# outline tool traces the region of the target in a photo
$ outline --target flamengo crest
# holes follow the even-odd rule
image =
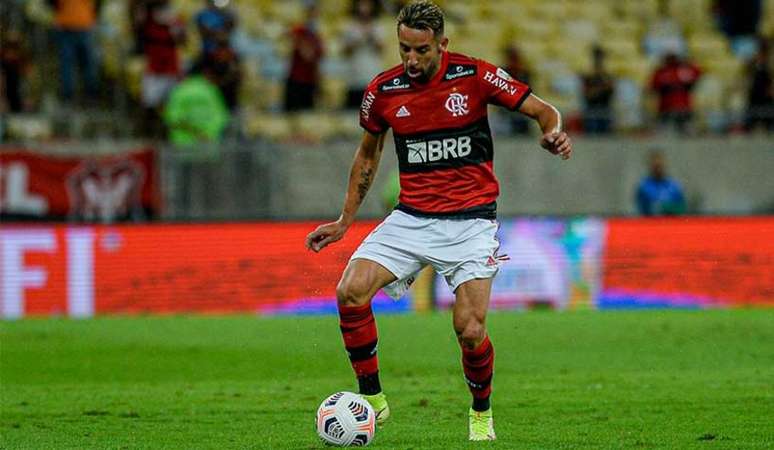
[[[457,117],[465,115],[469,113],[468,104],[467,105],[468,96],[457,93],[451,93],[445,103],[445,108],[452,113],[453,117]]]

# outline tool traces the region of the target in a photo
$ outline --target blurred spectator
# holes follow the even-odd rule
[[[611,104],[614,92],[614,82],[613,78],[606,70],[604,66],[604,61],[605,55],[603,49],[595,46],[592,51],[593,65],[592,72],[583,76],[582,77],[584,104],[584,129],[586,133],[593,134],[606,134],[610,132],[612,115]]]
[[[509,45],[504,51],[505,58],[503,68],[510,76],[517,80],[529,85],[532,77],[531,72],[524,61],[518,48],[514,45]],[[522,114],[508,114],[512,134],[529,134],[529,124],[530,120]]]
[[[384,30],[376,20],[379,13],[379,4],[374,0],[354,0],[353,5],[354,19],[348,25],[343,34],[343,52],[346,63],[347,90],[346,107],[350,109],[359,109],[365,89],[373,76],[380,72],[382,67],[381,54],[383,48]]]
[[[324,53],[323,44],[318,32],[318,6],[314,3],[310,3],[306,8],[306,18],[303,24],[295,25],[290,32],[293,44],[292,57],[286,84],[285,99],[285,110],[290,112],[314,108],[314,99],[319,86],[320,78],[319,68]]]
[[[24,75],[28,67],[28,63],[22,41],[22,35],[14,29],[4,33],[2,44],[0,47],[0,66],[2,69],[2,81],[3,90],[8,109],[12,113],[22,112],[24,108],[24,103],[22,97],[22,87]]]
[[[748,108],[746,114],[746,129],[751,130],[760,125],[768,131],[774,131],[774,82],[772,74],[770,49],[771,42],[765,38],[759,39],[759,50],[748,66],[748,72],[750,80],[750,85],[748,93]]]
[[[156,0],[147,4],[140,20],[140,40],[146,61],[146,68],[142,81],[142,104],[145,110],[145,131],[155,136],[159,135],[161,131],[159,127],[160,108],[166,100],[170,92],[177,83],[181,72],[177,47],[185,41],[185,28],[180,18],[176,16],[175,12],[168,0]]]
[[[175,166],[177,170],[175,183],[177,204],[186,215],[191,216],[194,185],[205,186],[201,197],[205,211],[214,208],[217,201],[214,189],[216,181],[213,177],[213,171],[209,164],[217,161],[220,156],[218,144],[231,118],[220,90],[216,84],[218,76],[210,67],[204,66],[200,74],[191,75],[176,86],[172,91],[167,105],[164,111],[164,119],[169,129],[170,140],[177,150]]]
[[[66,101],[72,100],[75,92],[74,70],[77,63],[83,77],[84,89],[90,102],[95,100],[98,93],[98,67],[94,42],[94,31],[101,2],[100,0],[48,0],[54,10],[54,21],[56,40],[59,47],[60,77],[62,98]]]
[[[213,80],[219,88],[230,111],[234,111],[238,105],[238,93],[241,82],[241,65],[239,57],[232,44],[232,35],[237,23],[236,15],[228,6],[230,0],[206,0],[206,7],[197,14],[196,21],[200,34],[202,46],[201,55],[191,72],[198,72],[205,68],[216,76]]]
[[[211,69],[205,67],[201,74],[190,76],[177,85],[171,92],[169,99],[164,111],[164,119],[169,129],[170,141],[178,147],[191,147],[197,144],[217,142],[220,138],[229,121],[230,116],[222,95],[216,84],[217,76]]]
[[[238,105],[238,95],[242,77],[241,64],[239,56],[233,48],[225,41],[220,41],[218,45],[205,55],[201,63],[201,69],[206,69],[212,72],[215,77],[214,81],[220,90],[227,106],[230,111],[235,111]]]
[[[683,57],[686,53],[686,43],[680,26],[671,16],[669,10],[669,4],[668,0],[660,0],[658,4],[658,17],[650,24],[646,33],[643,39],[643,45],[645,52],[652,62],[662,59],[666,54],[676,54]]]
[[[142,55],[143,51],[143,29],[148,13],[148,4],[153,2],[156,0],[128,0],[127,8],[133,39],[132,54],[138,55]]]
[[[686,208],[683,190],[677,181],[666,175],[664,154],[657,150],[653,150],[649,156],[649,174],[641,180],[636,193],[636,200],[638,211],[641,215],[648,216],[673,215],[683,214]]]
[[[504,62],[503,69],[513,78],[526,84],[530,83],[532,75],[530,70],[521,55],[521,53],[516,45],[509,45],[504,51],[505,60]]]
[[[229,0],[205,0],[206,6],[197,14],[195,19],[200,35],[202,47],[202,56],[206,56],[210,52],[225,45],[231,46],[231,35],[236,26],[236,15],[228,8]]]
[[[714,0],[713,10],[718,26],[722,32],[732,39],[741,36],[751,36],[757,34],[762,12],[762,0]]]
[[[651,89],[659,96],[658,107],[659,122],[666,126],[675,126],[679,132],[686,132],[693,113],[692,94],[693,88],[701,76],[701,72],[699,68],[691,63],[680,59],[676,54],[668,54],[665,58],[663,64],[655,70],[650,83]]]
[[[735,56],[746,61],[754,57],[757,50],[755,37],[758,31],[762,13],[762,0],[754,0],[732,1],[726,0],[714,0],[713,10],[717,26],[729,39],[731,48]]]

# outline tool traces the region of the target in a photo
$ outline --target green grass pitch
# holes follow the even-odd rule
[[[491,443],[467,443],[467,412],[470,397],[461,375],[460,357],[448,314],[410,315],[377,315],[382,381],[394,414],[386,426],[378,430],[371,447],[387,449],[569,449],[646,448],[701,449],[774,448],[774,310],[712,310],[708,311],[571,312],[491,313],[488,325],[496,350],[493,404],[498,441]],[[314,431],[314,413],[322,399],[337,390],[357,390],[334,317],[168,317],[104,318],[81,321],[40,319],[0,323],[0,449],[324,449]]]

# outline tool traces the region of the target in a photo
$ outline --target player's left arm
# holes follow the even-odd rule
[[[564,160],[570,159],[572,152],[572,143],[570,137],[562,129],[562,120],[561,115],[556,108],[533,94],[529,94],[527,98],[523,101],[519,109],[520,112],[537,121],[542,131],[541,146],[553,154],[560,156]]]

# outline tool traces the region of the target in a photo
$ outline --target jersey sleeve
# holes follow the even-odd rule
[[[513,111],[517,110],[530,94],[532,92],[529,86],[513,78],[504,70],[486,61],[478,60],[478,79],[482,93],[487,103],[501,106]]]
[[[372,134],[383,134],[389,127],[389,125],[383,116],[382,109],[382,102],[380,98],[380,94],[377,81],[373,80],[366,89],[364,93],[359,112],[360,122],[360,126]]]

